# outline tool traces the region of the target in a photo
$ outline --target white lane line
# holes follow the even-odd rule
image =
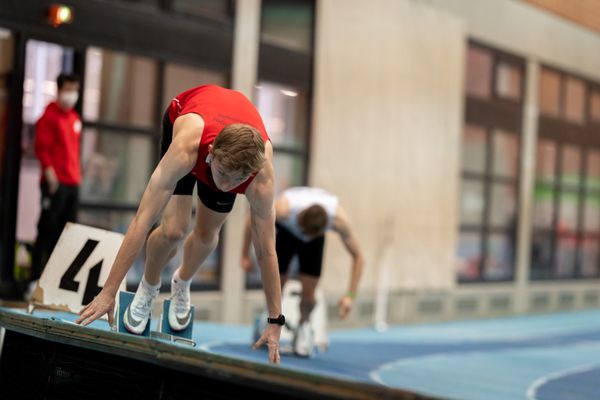
[[[583,372],[587,372],[595,369],[600,368],[600,364],[596,363],[592,364],[583,365],[559,371],[541,377],[534,381],[528,388],[526,392],[528,400],[537,400],[537,392],[539,388],[548,383],[554,380],[560,379],[570,375],[578,374]]]
[[[204,343],[202,345],[198,346],[198,349],[208,352],[214,352],[211,347],[214,347],[224,345],[231,345],[248,344],[249,349],[251,346],[248,341],[239,339],[241,340],[229,340],[225,341],[217,340]]]
[[[387,383],[381,378],[381,374],[387,370],[397,368],[417,362],[421,363],[425,362],[455,359],[466,356],[479,356],[481,355],[493,357],[496,355],[511,352],[515,352],[519,353],[523,351],[534,350],[547,350],[556,348],[557,346],[551,346],[514,347],[500,348],[492,350],[479,350],[451,351],[434,353],[418,356],[413,356],[396,359],[380,365],[369,373],[369,377],[379,383],[389,387],[394,387],[392,383]],[[600,344],[596,341],[582,341],[568,346],[574,348],[592,346],[597,346]]]

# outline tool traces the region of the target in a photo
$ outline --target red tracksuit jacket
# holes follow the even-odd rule
[[[65,111],[58,106],[55,102],[51,102],[47,107],[43,115],[36,123],[35,146],[35,153],[41,163],[42,171],[49,166],[53,167],[56,173],[58,179],[61,184],[73,186],[79,185],[81,180],[80,157],[80,136],[82,124],[79,115],[75,110]],[[42,180],[45,180],[44,175],[42,172]]]

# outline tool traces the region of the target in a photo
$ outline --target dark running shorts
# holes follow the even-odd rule
[[[299,267],[300,273],[316,277],[320,277],[321,273],[325,236],[323,235],[316,238],[309,242],[304,242],[296,237],[286,228],[282,225],[277,223],[276,226],[277,231],[276,238],[276,251],[278,259],[280,275],[286,275],[288,271],[290,263],[294,255],[298,255]]]

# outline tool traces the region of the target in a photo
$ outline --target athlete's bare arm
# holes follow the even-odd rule
[[[251,225],[252,237],[258,262],[261,269],[261,273],[266,299],[269,316],[275,318],[281,314],[281,287],[275,245],[274,174],[272,164],[272,145],[267,141],[265,148],[266,161],[264,166],[245,192],[250,204],[251,212]],[[255,344],[255,348],[266,343],[269,350],[269,358],[271,362],[279,363],[279,339],[282,327],[269,323],[262,336]]]
[[[357,239],[351,227],[349,218],[345,210],[340,206],[338,206],[334,220],[333,226],[333,230],[339,233],[341,239],[345,247],[352,257],[352,269],[350,282],[348,290],[342,298],[338,302],[340,317],[345,318],[348,314],[352,306],[353,300],[357,292],[358,286],[364,267],[364,259]]]
[[[244,225],[244,235],[242,247],[242,253],[241,266],[243,270],[247,272],[251,272],[253,265],[250,253],[250,248],[252,239],[251,238],[251,217],[252,216],[248,215],[245,220]]]
[[[252,242],[251,221],[251,215],[249,214],[245,220],[244,231],[244,236],[242,248],[242,255],[241,266],[246,272],[250,272],[253,266],[250,254],[250,247]],[[287,218],[289,214],[289,209],[288,200],[283,196],[279,196],[275,202],[275,213],[277,221],[282,220]]]
[[[173,139],[167,151],[154,171],[147,185],[136,214],[129,227],[119,250],[103,289],[95,299],[81,310],[79,319],[75,322],[86,325],[107,313],[111,326],[113,317],[115,297],[121,283],[143,246],[145,240],[152,226],[156,222],[171,196],[178,180],[191,171],[196,164],[198,148],[204,125],[202,118],[195,114],[186,114],[175,121],[173,128]]]

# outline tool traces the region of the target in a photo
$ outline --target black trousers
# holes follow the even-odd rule
[[[50,194],[48,186],[45,182],[42,182],[41,187],[42,196],[41,201],[42,208],[40,217],[38,223],[38,232],[32,255],[32,280],[39,279],[44,267],[48,260],[60,236],[64,227],[67,222],[76,222],[78,205],[79,190],[79,186],[69,186],[60,184],[57,190],[54,194]]]

